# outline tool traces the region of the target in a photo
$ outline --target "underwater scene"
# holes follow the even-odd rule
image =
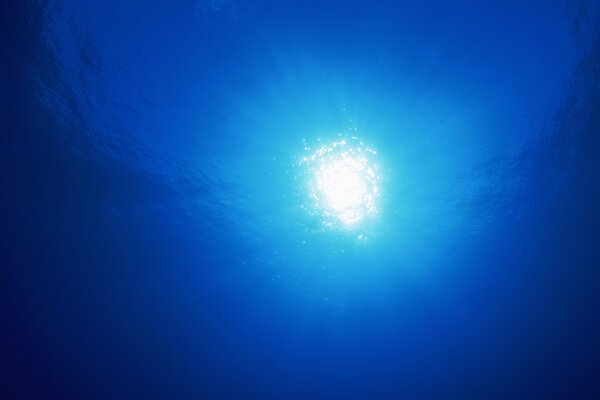
[[[0,129],[1,147],[0,399],[600,399],[600,0],[411,1],[241,0],[25,0],[0,4]]]

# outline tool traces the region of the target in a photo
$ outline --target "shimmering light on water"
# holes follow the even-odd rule
[[[377,199],[380,193],[379,184],[380,179],[375,161],[376,151],[368,147],[354,136],[349,139],[341,139],[313,150],[308,147],[304,149],[310,154],[304,157],[300,164],[306,169],[308,180],[308,196],[310,204],[306,208],[311,212],[319,215],[325,225],[334,227],[351,226],[377,213]]]

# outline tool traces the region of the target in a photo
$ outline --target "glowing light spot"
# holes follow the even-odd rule
[[[323,223],[328,226],[337,226],[340,222],[345,226],[352,225],[376,213],[376,200],[379,195],[379,177],[374,159],[376,152],[367,147],[353,136],[350,140],[343,139],[321,147],[314,151],[309,155],[302,158],[300,164],[306,167],[309,193],[314,204],[306,208],[322,216]],[[310,152],[310,148],[305,146],[305,151]]]

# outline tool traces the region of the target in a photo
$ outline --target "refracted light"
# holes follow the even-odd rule
[[[324,224],[333,226],[340,222],[344,225],[351,225],[367,217],[376,213],[376,200],[379,195],[378,183],[379,179],[374,160],[376,152],[366,146],[353,136],[350,140],[343,139],[321,147],[302,159],[301,164],[307,168],[308,176],[308,186],[311,198],[314,203],[310,209],[322,216]]]

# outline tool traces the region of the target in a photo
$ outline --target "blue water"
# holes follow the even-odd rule
[[[0,7],[2,55],[0,90],[2,153],[2,245],[0,291],[0,398],[11,399],[572,399],[600,399],[600,3],[594,0],[470,1],[257,1],[243,0],[119,1],[31,0]],[[375,213],[348,227],[340,222],[328,227],[308,188],[310,175],[300,161],[312,148],[354,136],[376,150],[380,192]]]

